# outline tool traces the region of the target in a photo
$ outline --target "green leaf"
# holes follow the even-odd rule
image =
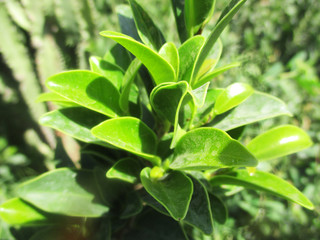
[[[160,56],[162,56],[167,62],[171,64],[171,65],[175,71],[176,76],[178,76],[179,72],[179,55],[178,51],[176,47],[173,42],[169,42],[165,44],[164,44],[159,51]]]
[[[214,106],[214,113],[218,115],[223,113],[233,108],[238,105],[244,101],[250,96],[252,95],[254,91],[252,87],[250,85],[243,83],[234,83],[226,88],[218,97]]]
[[[174,124],[178,116],[178,112],[182,102],[183,98],[187,92],[188,86],[187,82],[183,81],[182,82],[167,84],[162,84],[155,87],[151,93],[150,97],[150,101],[154,111],[162,118],[167,120]]]
[[[198,180],[194,178],[191,178],[191,179],[193,183],[193,193],[189,208],[186,216],[184,220],[183,221],[191,225],[200,229],[203,233],[208,235],[212,233],[213,231],[213,222],[210,205],[208,193],[204,185]]]
[[[43,224],[48,223],[48,215],[32,206],[24,201],[18,198],[14,198],[5,202],[0,205],[0,215],[3,220],[7,223],[11,225],[39,225]]]
[[[157,138],[154,132],[146,125],[140,120],[136,118],[130,117],[122,117],[108,120],[100,124],[92,129],[92,134],[96,137],[112,145],[137,155],[151,162],[156,165],[160,165],[161,159],[155,155],[157,148]]]
[[[122,33],[131,37],[140,42],[142,42],[138,33],[138,31],[135,24],[131,8],[130,7],[130,6],[123,4],[119,4],[121,5],[116,6],[116,10],[118,17],[120,28]]]
[[[185,0],[185,7],[184,11],[186,27],[188,32],[188,36],[191,37],[199,31],[210,19],[214,11],[215,4],[215,0]]]
[[[209,194],[210,203],[212,215],[213,219],[219,223],[219,224],[223,224],[227,221],[228,215],[228,211],[224,203],[221,199],[216,196],[212,194]]]
[[[130,37],[120,33],[108,31],[104,31],[99,34],[105,37],[112,39],[120,44],[124,47],[139,59],[146,67],[150,72],[154,80],[157,85],[161,83],[166,82],[175,81],[176,77],[175,72],[172,66],[162,57],[157,53],[150,48],[137,41]]]
[[[178,52],[179,53],[180,65],[179,70],[180,68],[178,80],[186,80],[189,84],[191,80],[191,76],[193,68],[200,51],[204,43],[205,39],[203,36],[198,35],[189,39],[179,47]]]
[[[229,174],[223,175],[217,175],[213,177],[210,181],[211,185],[215,186],[218,185],[233,185],[240,186],[251,189],[256,190],[263,191],[280,197],[296,203],[302,206],[311,210],[315,208],[313,205],[301,192],[292,185],[286,181],[272,174],[260,171],[257,170],[255,173],[250,175],[247,170],[237,170]]]
[[[185,23],[184,13],[184,9],[185,1],[183,0],[171,0],[173,10],[178,31],[180,42],[182,43],[188,39],[188,35]]]
[[[119,92],[109,80],[98,74],[89,71],[81,70],[75,70],[61,73],[51,76],[46,82],[47,87],[52,91],[78,104],[90,109],[101,113],[106,115],[110,117],[116,117],[122,114],[119,104],[119,100],[120,96]]]
[[[147,13],[135,0],[129,0],[137,30],[140,37],[144,44],[158,51],[165,42],[166,42],[161,32]]]
[[[123,47],[119,44],[116,43],[111,49],[107,51],[108,52],[104,55],[103,59],[112,64],[117,66],[122,69],[123,72],[125,72],[130,64],[132,60],[129,52]]]
[[[232,110],[231,112],[227,112],[225,116],[221,115],[222,119],[219,119],[220,116],[216,117],[209,125],[226,131],[245,125],[259,121],[283,115],[291,116],[291,114],[288,110],[284,102],[279,99],[268,94],[263,93],[255,91],[247,100]]]
[[[178,142],[174,151],[173,161],[170,165],[171,169],[192,170],[203,170],[215,167],[229,167],[252,166],[257,166],[257,161],[253,155],[242,145],[237,141],[233,139],[223,131],[213,128],[199,128],[187,132]]]
[[[158,180],[154,180],[150,178],[151,169],[147,167],[142,170],[140,175],[141,181],[146,191],[165,207],[166,209],[175,220],[179,221],[185,218],[190,202],[192,196],[193,188],[192,181],[186,175],[179,171],[173,171],[169,173],[162,178]]]
[[[118,161],[108,170],[107,174],[107,178],[113,178],[122,180],[130,183],[134,183],[137,181],[139,174],[141,170],[140,164],[135,160],[130,158],[126,158]]]
[[[36,100],[36,102],[45,102],[50,101],[54,103],[56,103],[60,105],[67,106],[79,106],[79,105],[65,98],[60,95],[53,92],[48,92],[40,94]]]
[[[223,11],[219,20],[215,27],[208,37],[200,53],[194,68],[191,79],[192,79],[192,87],[196,81],[197,76],[198,78],[198,74],[203,63],[207,57],[210,52],[210,51],[218,39],[222,32],[229,23],[233,17],[238,11],[241,7],[246,1],[247,0],[232,0],[229,4]]]
[[[229,64],[216,69],[206,74],[199,78],[199,80],[195,83],[194,88],[197,88],[208,82],[210,82],[212,79],[226,71],[235,67],[239,67],[240,65],[240,63],[231,63],[233,64]]]
[[[120,88],[122,84],[122,81],[124,74],[122,69],[116,65],[105,60],[99,57],[91,56],[89,60],[90,62],[91,69],[92,71],[101,75],[110,80],[117,89],[121,89]]]
[[[91,128],[104,121],[108,118],[101,114],[92,111],[82,107],[72,107],[70,108],[66,108],[55,110],[45,114],[40,118],[39,123],[46,126],[53,128],[81,141],[89,143],[93,143],[105,146],[109,146],[106,144],[99,139],[95,137],[91,134]]]
[[[142,211],[143,207],[142,202],[139,196],[136,191],[130,191],[125,194],[124,201],[122,201],[123,208],[121,212],[120,219],[127,219],[129,218],[137,215]],[[121,201],[123,199],[122,197]]]
[[[247,147],[256,158],[260,161],[268,160],[280,157],[294,153],[302,150],[311,146],[312,145],[312,141],[308,135],[301,129],[295,126],[289,125],[284,125],[272,129],[258,136],[252,140],[248,143]]]
[[[199,108],[200,108],[204,105],[208,89],[210,83],[206,83],[208,84],[205,84],[196,89],[194,89],[191,91],[191,95],[194,99],[195,105]]]
[[[74,170],[66,168],[62,168],[48,172],[22,184],[17,190],[19,197],[26,201],[47,212],[61,214],[69,216],[82,217],[98,217],[107,212],[108,212],[109,208],[101,203],[101,201],[98,197],[98,192],[93,172],[86,170]]]
[[[120,106],[123,111],[127,113],[129,110],[129,102],[130,92],[135,78],[141,66],[141,63],[139,59],[134,59],[129,66],[124,76],[123,81],[120,97]]]

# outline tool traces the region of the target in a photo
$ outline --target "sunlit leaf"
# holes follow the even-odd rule
[[[179,55],[178,51],[176,47],[173,42],[169,42],[165,44],[164,44],[159,51],[159,53],[163,58],[167,60],[167,62],[171,64],[171,65],[175,71],[176,76],[178,76],[179,72]]]

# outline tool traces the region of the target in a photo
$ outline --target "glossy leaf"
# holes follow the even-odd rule
[[[153,21],[145,10],[134,0],[129,0],[129,1],[133,15],[138,33],[143,43],[150,47],[158,51],[165,42],[163,35],[159,29],[154,23]]]
[[[96,137],[112,145],[142,157],[156,165],[160,165],[160,158],[152,154],[156,154],[157,144],[157,138],[154,132],[146,125],[140,120],[136,118],[130,117],[122,117],[108,120],[100,124],[92,129],[92,134]]]
[[[221,115],[222,119],[217,118],[212,122],[209,125],[226,131],[245,125],[259,121],[283,115],[291,116],[284,102],[279,99],[268,94],[263,93],[255,91],[247,100],[229,112],[227,112],[225,116]]]
[[[188,88],[188,84],[184,81],[176,83],[158,85],[152,92],[150,96],[150,101],[152,106],[154,110],[160,117],[169,121],[174,124],[177,116],[177,111],[179,111],[180,106],[184,96],[187,92]]]
[[[141,169],[140,165],[136,160],[128,158],[126,158],[118,161],[108,170],[107,174],[107,178],[112,178],[119,179],[123,181],[131,183],[135,183],[137,180]]]
[[[188,36],[190,37],[197,33],[210,19],[214,11],[215,4],[215,0],[185,0],[185,8],[184,10],[186,27],[188,32]]]
[[[214,78],[219,75],[230,69],[241,66],[240,65],[240,63],[231,63],[233,64],[229,64],[216,69],[206,74],[199,78],[199,80],[195,83],[194,88],[197,88],[208,82],[210,82]]]
[[[192,85],[195,83],[200,69],[203,63],[207,57],[210,52],[210,51],[214,45],[225,28],[229,23],[233,17],[238,11],[246,1],[247,0],[232,0],[229,4],[223,11],[218,22],[208,37],[200,53],[196,63],[195,66],[191,79],[192,79]]]
[[[252,87],[250,85],[243,83],[234,83],[226,88],[218,97],[214,106],[214,113],[218,115],[223,113],[233,108],[238,105],[244,101],[250,96],[252,95],[254,91]]]
[[[173,11],[175,17],[175,21],[176,23],[180,41],[182,43],[188,39],[188,35],[185,23],[184,13],[184,9],[185,1],[183,0],[171,0]]]
[[[217,167],[229,167],[252,166],[257,166],[257,161],[253,155],[242,145],[238,141],[231,139],[231,137],[221,130],[213,128],[198,128],[188,132],[180,139],[175,148],[173,160],[169,167],[174,169],[189,170],[202,170]]]
[[[160,56],[162,56],[167,62],[171,64],[171,65],[175,71],[176,76],[178,76],[179,72],[179,55],[178,51],[176,47],[173,42],[169,42],[165,44],[164,44],[159,51]]]
[[[204,185],[198,180],[194,178],[191,178],[193,183],[193,193],[189,208],[186,216],[184,220],[187,223],[191,225],[200,229],[203,233],[208,235],[212,233],[213,231],[213,221],[208,193]]]
[[[116,65],[105,60],[99,57],[92,56],[89,60],[90,62],[91,69],[92,71],[101,75],[105,77],[112,82],[114,86],[119,90],[122,84],[122,80],[124,75],[123,70]]]
[[[179,68],[180,70],[178,80],[184,80],[190,83],[191,79],[191,77],[195,62],[204,43],[205,39],[203,36],[198,35],[191,38],[181,45],[178,50],[180,62],[180,66]]]
[[[109,208],[101,203],[101,201],[98,196],[98,192],[93,173],[92,171],[78,170],[74,170],[66,168],[62,168],[48,172],[24,183],[18,188],[18,193],[19,197],[26,201],[47,212],[61,214],[69,216],[82,217],[98,217],[107,212],[108,212]]]
[[[139,59],[136,59],[132,61],[127,70],[125,74],[123,79],[123,83],[120,96],[120,105],[121,109],[125,112],[128,112],[129,110],[129,102],[130,92],[135,78],[141,66],[141,63]]]
[[[120,95],[119,92],[109,80],[98,74],[89,71],[81,70],[75,70],[61,73],[51,76],[46,82],[47,87],[52,91],[64,97],[85,107],[90,109],[101,113],[106,115],[110,117],[116,117],[122,114],[120,109],[119,102]]]
[[[175,81],[176,77],[174,70],[170,64],[162,57],[157,53],[148,47],[144,45],[130,37],[120,33],[108,31],[104,31],[99,34],[105,37],[112,39],[120,44],[124,47],[139,59],[147,68],[150,72],[154,80],[157,85],[161,83],[166,82]]]
[[[45,102],[49,101],[56,102],[61,102],[72,103],[76,105],[76,104],[67,99],[60,95],[53,92],[45,92],[38,96],[38,99],[37,97],[36,102]]]
[[[72,107],[70,108],[65,108],[57,110],[52,111],[42,116],[39,121],[41,125],[47,126],[62,132],[75,138],[81,141],[89,143],[93,143],[105,146],[109,146],[103,142],[99,139],[95,137],[91,134],[91,128],[106,120],[108,118],[101,114],[92,111],[82,107]]]
[[[272,174],[260,171],[257,170],[254,174],[250,175],[246,170],[237,170],[229,174],[223,175],[217,175],[213,177],[210,181],[211,185],[215,186],[218,185],[231,185],[242,186],[246,188],[262,191],[275,195],[296,203],[304,207],[312,210],[314,207],[312,203],[297,189],[292,185],[284,180]]]
[[[24,201],[18,198],[14,198],[5,202],[0,205],[0,215],[3,220],[7,223],[11,225],[39,225],[44,224],[48,222],[48,215],[32,206]]]
[[[248,143],[247,147],[256,158],[260,161],[268,160],[280,157],[294,153],[302,150],[311,146],[312,145],[312,141],[305,131],[295,126],[289,125],[284,125],[272,129],[258,136],[252,140]]]
[[[164,177],[162,179],[156,180],[151,179],[150,176],[151,169],[147,167],[142,170],[140,175],[141,181],[146,191],[165,207],[166,209],[175,220],[179,221],[185,218],[190,202],[193,191],[193,186],[192,182],[189,177],[188,177],[179,171],[174,171],[169,173]]]

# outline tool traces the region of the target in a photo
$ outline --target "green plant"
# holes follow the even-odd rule
[[[231,194],[236,186],[267,192],[301,205],[308,209],[314,209],[313,204],[296,188],[284,180],[272,174],[255,169],[259,162],[281,157],[309,147],[313,143],[304,131],[293,125],[278,126],[257,136],[245,145],[240,142],[246,125],[259,121],[283,115],[291,115],[284,103],[275,97],[256,91],[248,84],[236,82],[225,88],[208,88],[212,79],[227,70],[240,65],[236,62],[216,69],[222,50],[219,36],[246,0],[232,0],[222,13],[215,26],[207,37],[201,35],[207,22],[212,16],[215,4],[214,0],[191,1],[172,1],[179,37],[182,44],[177,48],[174,43],[165,41],[163,35],[143,8],[134,0],[130,0],[132,15],[124,5],[119,18],[123,33],[104,31],[100,34],[117,42],[103,57],[90,57],[91,71],[76,70],[59,73],[48,78],[45,85],[52,91],[39,96],[38,101],[52,101],[61,107],[42,116],[39,123],[60,131],[82,142],[81,169],[67,167],[56,169],[24,183],[17,190],[17,197],[4,202],[0,209],[0,215],[8,224],[20,226],[34,226],[31,239],[202,239],[213,234],[213,222],[224,223],[227,218],[227,210],[222,199]]]

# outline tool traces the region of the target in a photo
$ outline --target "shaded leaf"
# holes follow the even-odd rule
[[[182,43],[188,39],[188,34],[185,23],[184,12],[185,0],[171,0],[173,11],[175,18],[175,22],[177,26],[180,42]]]
[[[213,128],[198,128],[188,132],[180,139],[175,148],[173,160],[169,167],[174,169],[193,170],[200,170],[209,169],[215,167],[224,167],[247,166],[257,166],[257,161],[253,155],[242,145],[237,141],[233,139],[223,131]]]
[[[107,178],[114,178],[131,183],[135,183],[137,181],[139,174],[141,170],[141,166],[140,165],[136,160],[128,158],[126,158],[118,161],[108,170],[107,174]]]
[[[308,135],[301,129],[295,126],[289,125],[284,125],[272,129],[258,136],[252,140],[247,144],[247,148],[252,152],[259,161],[269,160],[291,154],[302,150],[311,146],[312,145],[312,141]]]
[[[127,219],[131,217],[135,216],[141,212],[143,208],[142,202],[139,196],[136,191],[131,191],[126,193],[124,200],[122,203],[123,204],[123,208],[120,217],[120,219]]]
[[[226,221],[228,217],[228,211],[225,205],[221,199],[216,196],[212,194],[209,194],[210,203],[212,215],[213,219],[219,223],[220,224],[224,224]]]
[[[229,174],[223,175],[217,175],[213,177],[210,181],[211,185],[215,186],[218,185],[233,185],[242,186],[246,188],[262,191],[266,192],[299,204],[304,207],[312,210],[314,207],[312,203],[297,189],[292,185],[284,180],[272,174],[260,171],[257,170],[255,173],[250,175],[246,170],[237,170]]]

